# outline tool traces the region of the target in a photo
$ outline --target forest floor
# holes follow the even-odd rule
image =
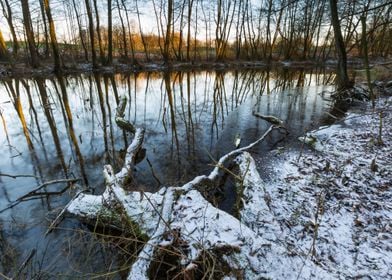
[[[371,104],[349,111],[345,118],[330,126],[320,128],[306,134],[301,140],[308,144],[303,150],[287,151],[280,149],[274,150],[273,162],[268,168],[268,174],[265,180],[266,192],[265,196],[279,230],[276,232],[276,226],[264,225],[259,229],[263,236],[273,236],[273,243],[284,244],[289,255],[302,257],[304,265],[296,275],[290,275],[289,279],[304,279],[306,275],[301,275],[302,270],[310,260],[327,273],[311,276],[320,279],[327,277],[345,279],[392,279],[392,96],[392,85],[389,81],[389,87],[384,91],[385,95],[377,100],[374,109]],[[265,164],[258,161],[258,170],[266,170]]]

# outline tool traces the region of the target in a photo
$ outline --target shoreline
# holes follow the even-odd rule
[[[269,63],[264,61],[234,60],[227,60],[222,62],[210,61],[188,62],[175,62],[165,65],[162,61],[141,63],[137,65],[133,64],[119,63],[115,63],[111,66],[100,66],[94,69],[91,63],[77,63],[72,66],[66,66],[60,73],[55,73],[52,63],[44,62],[41,67],[34,69],[24,63],[17,63],[13,65],[0,64],[0,80],[15,78],[49,77],[59,75],[92,74],[96,73],[107,74],[130,73],[155,72],[190,71],[220,71],[243,70],[264,70],[280,68],[287,69],[325,69],[329,71],[334,71],[337,64],[337,60],[329,60],[322,62],[312,61],[308,60],[304,61],[274,61]],[[363,67],[361,59],[353,59],[348,61],[348,66],[354,69]],[[380,60],[374,60],[373,65],[384,65]]]
[[[392,239],[392,226],[390,222],[392,217],[392,130],[392,87],[388,87],[386,96],[378,98],[375,112],[371,107],[370,102],[366,103],[366,108],[350,109],[346,117],[332,125],[319,128],[308,133],[302,138],[310,147],[303,150],[294,150],[282,151],[277,149],[265,180],[265,197],[267,197],[273,223],[263,226],[259,229],[263,235],[272,236],[271,242],[284,245],[288,253],[304,258],[304,272],[309,268],[309,262],[317,265],[324,272],[314,277],[322,280],[325,276],[352,278],[368,276],[375,279],[391,277],[392,251],[390,246]],[[380,122],[382,122],[382,137],[379,136]],[[260,161],[256,160],[259,170],[263,170]],[[301,273],[295,277],[301,278]]]

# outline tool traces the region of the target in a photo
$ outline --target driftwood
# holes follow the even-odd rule
[[[275,227],[274,219],[268,207],[268,194],[256,168],[255,162],[247,150],[262,142],[276,127],[272,125],[257,141],[245,147],[233,151],[221,157],[209,175],[202,175],[179,187],[162,187],[157,193],[137,192],[127,192],[123,185],[132,178],[136,153],[141,149],[144,133],[144,129],[136,129],[134,139],[128,148],[124,166],[117,174],[109,164],[104,167],[104,174],[106,189],[102,195],[81,194],[72,200],[66,208],[68,213],[94,225],[100,223],[114,228],[134,231],[145,243],[130,269],[128,279],[151,279],[161,267],[165,267],[170,258],[171,268],[164,271],[167,277],[190,279],[210,273],[211,279],[227,277],[226,279],[257,279],[274,276],[283,279],[290,276],[281,271],[281,266],[291,266],[283,271],[294,273],[304,264],[301,258],[290,258],[286,255],[284,247],[271,242],[272,237],[264,237],[261,230],[262,226]],[[203,196],[203,190],[216,183],[224,167],[229,162],[237,166],[236,185],[240,207],[237,218],[217,208]],[[319,269],[309,264],[313,271]]]

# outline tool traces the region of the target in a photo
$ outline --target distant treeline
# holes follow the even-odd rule
[[[336,56],[333,28],[331,22],[330,4],[337,0],[262,0],[258,1],[244,0],[155,0],[151,1],[139,0],[81,0],[54,1],[46,0],[33,1],[23,0],[0,0],[4,26],[8,29],[0,31],[0,60],[16,62],[27,58],[32,67],[38,67],[45,61],[53,61],[57,69],[61,69],[65,63],[88,61],[95,67],[111,64],[115,61],[137,64],[152,61],[161,61],[168,64],[183,61],[261,60],[265,61],[280,60],[302,60],[323,61]],[[363,41],[361,19],[366,18],[367,53],[374,57],[388,57],[392,51],[392,4],[387,0],[338,1],[337,9],[346,52],[353,56],[361,56]],[[5,41],[3,33],[9,34],[10,41]],[[58,33],[62,34],[60,41]]]

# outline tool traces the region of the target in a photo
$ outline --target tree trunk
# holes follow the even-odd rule
[[[56,72],[60,72],[62,68],[62,63],[60,53],[58,46],[55,28],[51,12],[50,3],[49,5],[49,0],[43,0],[44,7],[45,11],[49,24],[49,31],[51,43],[53,54],[55,70]]]
[[[338,17],[337,4],[337,0],[330,0],[331,22],[333,27],[335,40],[335,46],[338,57],[337,74],[337,85],[339,90],[344,90],[350,88],[350,83],[349,78],[347,72],[347,56],[344,43],[343,38],[341,31],[340,22]]]
[[[45,14],[45,5],[44,1],[47,1],[45,0],[40,0],[40,8],[43,21],[44,33],[45,45],[45,49],[44,54],[47,59],[49,56],[49,38],[47,22]]]
[[[95,32],[94,28],[94,24],[93,19],[91,8],[89,0],[85,0],[86,9],[88,17],[89,26],[90,42],[91,47],[92,59],[93,67],[96,68],[98,67],[97,58],[95,48],[95,37],[94,32]]]
[[[188,0],[188,14],[187,31],[187,42],[186,55],[187,61],[190,61],[190,55],[191,37],[191,25],[192,9],[194,0]]]
[[[120,4],[119,0],[116,0],[117,8],[120,20],[122,32],[122,37],[124,53],[124,56],[127,60],[128,58],[128,48],[126,32],[125,27],[124,21],[121,13]]]
[[[93,0],[94,9],[96,17],[96,29],[98,41],[99,50],[100,58],[101,63],[104,64],[105,60],[105,56],[103,47],[102,43],[100,23],[99,11],[97,5],[97,1],[95,0]]]
[[[170,42],[172,38],[171,31],[172,26],[173,10],[173,0],[168,0],[167,9],[167,21],[165,37],[164,46],[163,58],[166,65],[169,64],[170,56]]]
[[[113,36],[112,17],[112,0],[108,0],[107,2],[108,16],[108,55],[107,64],[110,65],[112,64],[113,60]]]
[[[80,20],[80,16],[78,12],[78,10],[76,6],[75,0],[72,0],[72,5],[75,12],[77,22],[79,33],[80,40],[84,53],[85,60],[88,61],[88,52],[85,40],[84,34],[82,29]]]
[[[8,55],[9,56],[5,41],[2,34],[1,29],[0,32],[0,60],[4,59],[8,59]]]
[[[6,18],[10,32],[12,37],[13,43],[13,55],[16,56],[19,49],[19,45],[13,21],[13,19],[11,7],[8,1],[9,0],[4,0],[4,4],[3,1],[0,1],[1,6],[2,6],[4,17]]]
[[[34,69],[39,67],[38,54],[34,39],[34,34],[31,22],[31,19],[29,7],[28,0],[21,0],[23,17],[23,21],[25,29],[30,56],[31,60],[31,65]]]
[[[375,98],[371,81],[371,77],[369,65],[368,48],[368,43],[366,35],[367,28],[366,21],[366,16],[362,14],[361,18],[362,26],[362,51],[364,60],[364,64],[366,71],[366,73],[367,81],[370,93],[370,97],[372,101],[372,105],[374,109],[375,106]]]
[[[142,27],[140,15],[138,4],[138,0],[135,0],[136,10],[138,20],[139,32],[139,33],[141,37],[142,42],[145,55],[146,60],[149,61],[150,61],[149,51],[147,47],[147,45]]]

